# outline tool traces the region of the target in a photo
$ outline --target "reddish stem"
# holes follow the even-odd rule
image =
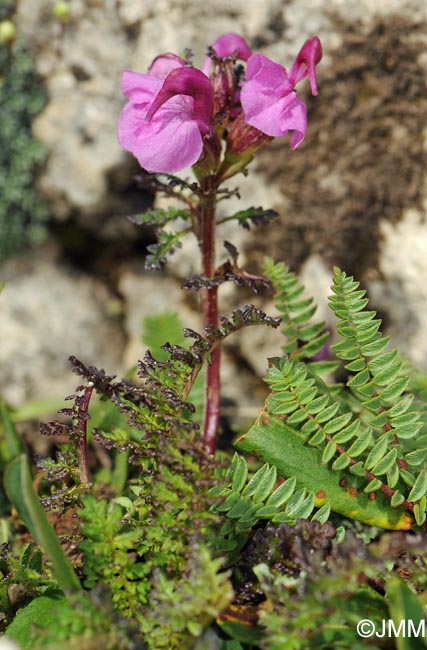
[[[200,206],[200,229],[201,235],[199,243],[202,255],[202,273],[209,278],[214,278],[215,266],[216,186],[215,176],[206,176],[202,182],[203,195]],[[205,405],[203,442],[208,453],[214,454],[216,446],[219,425],[220,405],[220,363],[221,351],[219,345],[212,352],[210,362],[207,367],[205,393]],[[218,286],[203,289],[201,298],[204,327],[218,326]]]

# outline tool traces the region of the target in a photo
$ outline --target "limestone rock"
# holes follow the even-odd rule
[[[62,266],[54,256],[40,256],[33,258],[24,258],[7,263],[0,269],[0,274],[5,283],[5,287],[0,297],[0,318],[1,362],[0,393],[12,406],[19,406],[29,399],[63,398],[73,392],[79,381],[72,373],[67,359],[71,354],[86,363],[103,367],[109,372],[120,370],[124,339],[120,321],[115,314],[117,310],[116,299],[104,285],[95,279],[73,272]]]
[[[412,211],[408,211],[401,222],[394,226],[384,221],[382,224],[383,242],[380,259],[380,270],[381,276],[370,281],[368,286],[375,308],[380,309],[386,316],[385,330],[390,335],[393,347],[398,347],[419,367],[427,372],[427,225],[422,214]]]

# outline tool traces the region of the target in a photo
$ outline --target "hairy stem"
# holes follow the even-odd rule
[[[94,387],[91,383],[85,387],[83,396],[82,397],[82,403],[80,406],[79,411],[81,415],[78,427],[81,433],[78,444],[80,453],[81,479],[85,483],[90,483],[90,476],[88,462],[87,433],[88,410]]]
[[[215,272],[215,261],[216,179],[214,175],[204,177],[201,184],[203,192],[200,205],[200,237],[199,241],[202,257],[202,271],[205,276],[213,279]],[[219,425],[220,405],[220,364],[221,354],[220,345],[213,350],[207,367],[205,393],[205,407],[203,440],[206,450],[212,455],[215,451]],[[218,286],[202,289],[201,303],[204,327],[218,326]]]

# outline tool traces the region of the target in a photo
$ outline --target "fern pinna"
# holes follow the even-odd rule
[[[306,323],[314,313],[311,302],[299,298],[303,289],[284,265],[268,263],[267,274],[274,284],[280,300],[280,312],[285,315],[285,335],[290,336],[285,346],[288,356],[273,360],[266,379],[272,391],[257,421],[251,429],[237,440],[237,448],[254,454],[263,461],[274,465],[283,477],[296,480],[297,488],[315,492],[317,506],[328,502],[333,511],[368,524],[391,529],[407,529],[425,524],[426,516],[427,472],[426,467],[427,451],[421,414],[414,408],[414,395],[408,392],[408,365],[396,350],[387,350],[390,341],[379,332],[381,322],[373,311],[366,310],[368,300],[356,281],[338,269],[334,269],[330,306],[338,321],[336,327],[341,339],[330,347],[348,372],[347,384],[332,388],[321,381],[318,364],[300,361],[309,354],[317,354],[319,345],[326,343],[322,333],[323,324],[312,326]]]

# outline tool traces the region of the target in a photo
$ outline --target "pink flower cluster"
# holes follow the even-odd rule
[[[303,141],[307,128],[307,112],[305,104],[295,92],[296,83],[308,76],[313,95],[317,95],[316,66],[322,58],[321,44],[317,37],[310,38],[302,47],[289,72],[279,64],[258,53],[252,54],[245,40],[236,34],[226,34],[217,39],[210,49],[202,71],[190,66],[187,61],[173,54],[160,55],[152,63],[146,75],[126,70],[122,78],[122,90],[128,100],[119,118],[118,135],[120,145],[135,156],[143,168],[151,172],[174,173],[197,163],[210,154],[210,160],[217,160],[221,147],[218,140],[232,133],[234,121],[238,132],[242,134],[242,119],[247,139],[247,149],[256,139],[256,134],[280,138],[291,131],[290,147],[294,149]],[[235,72],[235,60],[246,62],[246,71],[242,82]],[[245,143],[240,142],[239,152],[245,149]]]

